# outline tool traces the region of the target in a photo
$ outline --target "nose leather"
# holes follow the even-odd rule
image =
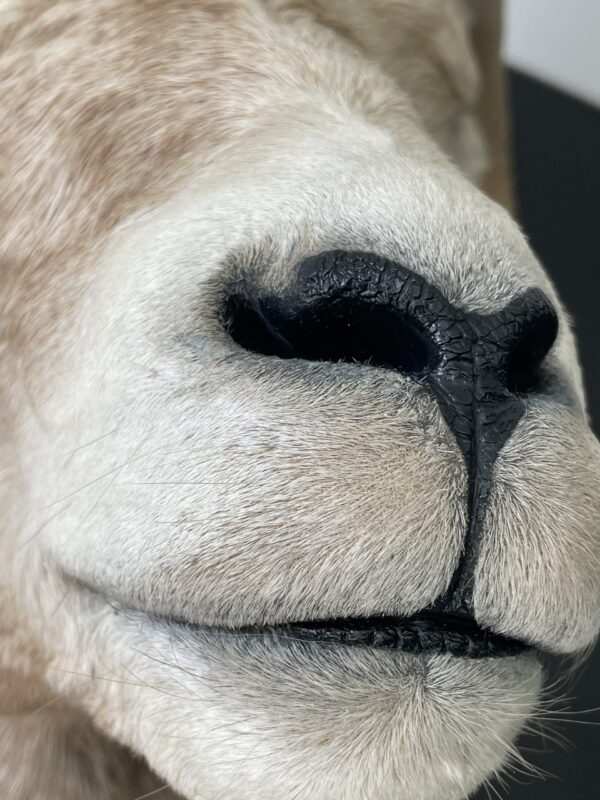
[[[262,298],[259,303],[279,333],[286,337],[326,304],[338,303],[346,299],[393,309],[419,327],[428,340],[432,355],[422,373],[413,376],[434,397],[464,457],[469,479],[469,523],[461,558],[447,592],[434,603],[435,610],[472,614],[474,570],[496,458],[525,412],[528,389],[520,387],[512,374],[520,358],[526,365],[525,371],[534,371],[549,350],[557,334],[558,320],[553,307],[541,290],[531,289],[518,296],[499,312],[487,315],[466,312],[452,305],[439,290],[402,265],[369,253],[334,251],[307,259],[298,268],[296,285],[288,296]]]

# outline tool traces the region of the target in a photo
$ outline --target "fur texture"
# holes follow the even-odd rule
[[[479,12],[462,0],[16,0],[0,5],[0,153],[0,306],[2,469],[0,712],[0,785],[12,800],[122,800],[156,790],[194,800],[392,800],[460,800],[504,763],[541,690],[541,667],[534,656],[472,662],[448,656],[352,651],[200,632],[166,619],[227,626],[374,613],[413,614],[444,592],[460,556],[466,525],[466,467],[435,403],[414,380],[364,365],[282,361],[243,351],[228,335],[219,318],[220,304],[239,279],[275,292],[287,286],[297,260],[334,247],[378,252],[420,273],[458,307],[481,313],[497,312],[527,287],[540,287],[561,309],[553,288],[509,215],[477,187],[495,167],[497,152],[481,133],[482,75],[472,42]],[[571,653],[589,646],[596,636],[600,609],[600,449],[587,424],[579,367],[568,321],[562,310],[559,335],[544,367],[555,376],[556,394],[535,398],[498,459],[475,579],[475,612],[480,623],[554,652]]]

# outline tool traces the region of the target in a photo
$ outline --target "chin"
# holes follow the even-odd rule
[[[247,800],[288,796],[320,799],[393,798],[410,791],[412,798],[462,798],[519,758],[514,743],[521,728],[535,711],[543,681],[541,654],[534,648],[451,618],[417,616],[411,619],[381,617],[246,628],[206,627],[128,609],[87,589],[80,589],[76,616],[90,615],[84,627],[95,632],[75,646],[88,654],[80,664],[79,677],[61,676],[60,683],[80,696],[89,695],[89,679],[82,678],[87,663],[104,664],[108,655],[112,668],[99,670],[94,679],[94,698],[87,708],[111,736],[126,741],[149,758],[164,779],[187,797],[219,796]]]

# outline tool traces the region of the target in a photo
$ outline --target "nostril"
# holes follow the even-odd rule
[[[542,384],[542,373],[540,367],[555,341],[558,333],[558,320],[556,312],[544,295],[537,294],[521,324],[519,334],[508,358],[506,382],[507,387],[513,394],[527,394],[541,390]]]
[[[426,329],[413,317],[400,309],[354,297],[339,297],[334,300],[323,299],[310,303],[285,304],[274,298],[265,298],[255,301],[239,296],[233,296],[227,301],[223,321],[229,333],[236,343],[250,351],[283,358],[298,358],[311,361],[352,362],[390,369],[413,375],[423,374],[434,369],[439,361],[438,351]]]
[[[222,321],[227,332],[236,343],[248,351],[269,356],[277,356],[283,358],[292,358],[298,357],[291,343],[271,324],[263,313],[258,303],[254,303],[245,297],[234,295],[227,299],[222,317]]]
[[[423,377],[452,426],[456,415],[462,420],[465,403],[488,407],[499,398],[506,398],[507,389],[519,403],[521,396],[544,389],[542,362],[552,347],[558,332],[558,316],[547,296],[538,289],[528,289],[499,311],[488,315],[466,312],[451,305],[439,290],[402,265],[369,253],[333,251],[307,259],[299,265],[294,283],[281,295],[259,295],[254,287],[238,284],[223,305],[222,323],[234,341],[246,350],[264,355],[313,361],[351,362],[398,371],[411,376]]]

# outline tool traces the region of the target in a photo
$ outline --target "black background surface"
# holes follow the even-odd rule
[[[553,279],[575,323],[588,394],[590,412],[596,434],[600,434],[600,359],[598,355],[600,326],[600,111],[520,74],[510,73],[510,89],[513,119],[513,146],[518,202],[517,215],[532,246]],[[522,751],[527,760],[552,775],[544,780],[514,776],[506,790],[494,783],[501,797],[511,800],[593,800],[600,797],[600,710],[589,713],[571,713],[568,718],[578,721],[549,725],[550,736],[556,731],[570,741],[567,747],[529,736],[521,739]],[[561,692],[571,698],[568,705],[572,712],[585,712],[600,705],[600,652],[599,648],[572,679],[567,680]],[[496,795],[480,790],[477,800]],[[561,673],[558,663],[553,670],[553,678]]]

